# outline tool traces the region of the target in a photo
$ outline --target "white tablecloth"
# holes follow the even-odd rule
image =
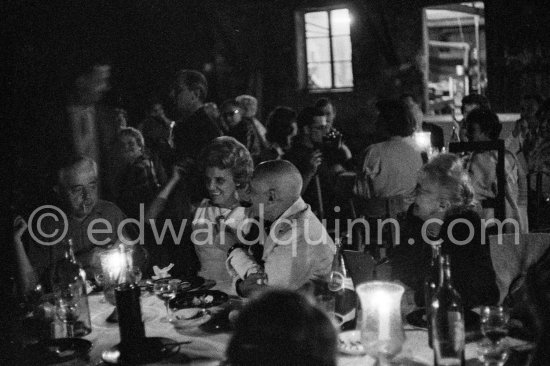
[[[163,337],[170,338],[177,342],[191,341],[190,344],[181,345],[179,354],[153,365],[218,365],[225,355],[225,350],[231,335],[228,333],[210,334],[202,331],[197,328],[184,329],[178,332],[171,323],[161,323],[159,319],[165,315],[165,309],[162,301],[153,295],[142,295],[142,315],[145,325],[145,329],[147,337]],[[101,353],[119,342],[119,331],[118,324],[107,323],[105,319],[110,315],[114,308],[111,304],[100,302],[102,294],[93,294],[89,299],[92,322],[92,333],[85,337],[94,344],[90,354],[90,365],[97,365],[101,360]],[[401,353],[397,358],[404,360],[400,365],[433,365],[433,352],[428,346],[428,336],[427,331],[405,326],[406,339]],[[375,364],[375,360],[368,356],[352,356],[338,355],[338,366],[369,366]],[[475,343],[468,343],[466,349],[466,359],[471,361],[467,365],[479,365],[477,358],[477,347]],[[226,292],[231,292],[229,284],[215,287]],[[512,344],[518,345],[526,342],[511,340]]]

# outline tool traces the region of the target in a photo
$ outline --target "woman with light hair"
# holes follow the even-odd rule
[[[121,129],[117,137],[118,157],[116,158],[121,164],[121,173],[118,179],[116,201],[117,205],[130,217],[135,218],[139,218],[140,210],[140,204],[148,205],[155,197],[160,187],[164,184],[165,178],[164,170],[161,164],[154,164],[145,152],[145,145],[144,138],[140,131],[131,127],[127,127]]]
[[[460,294],[466,309],[481,305],[492,305],[498,301],[499,295],[489,250],[488,238],[482,234],[484,227],[477,211],[478,206],[474,198],[474,193],[469,176],[463,167],[462,160],[452,154],[441,154],[422,167],[419,173],[415,193],[415,201],[408,210],[405,224],[401,231],[401,244],[396,248],[392,262],[393,276],[415,290],[416,303],[423,306],[423,281],[428,272],[432,250],[430,245],[440,245],[441,252],[450,256],[454,287]]]
[[[244,112],[244,117],[251,119],[253,123],[257,133],[260,138],[262,146],[263,147],[267,146],[266,135],[267,131],[266,128],[256,117],[258,106],[258,102],[256,98],[250,95],[241,95],[235,98],[235,99],[240,105]]]

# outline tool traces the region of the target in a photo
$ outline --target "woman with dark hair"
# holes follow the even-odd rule
[[[269,115],[267,121],[267,128],[266,137],[268,148],[262,151],[259,161],[275,160],[281,158],[284,154],[291,146],[292,138],[297,135],[297,124],[296,122],[297,114],[295,110],[289,107],[283,106],[277,106]]]
[[[527,184],[526,175],[514,154],[506,149],[505,156],[505,194],[506,218],[511,218],[517,221],[519,228],[521,232],[528,232],[527,207]],[[467,163],[467,169],[470,174],[475,194],[475,199],[480,202],[486,199],[492,199],[496,197],[497,191],[497,179],[496,174],[497,154],[495,150],[478,153],[474,152],[470,156]],[[472,111],[466,119],[466,125],[469,141],[478,142],[498,140],[502,127],[497,115],[489,109],[479,108]],[[482,212],[482,218],[489,219],[494,218],[494,208],[484,208]],[[509,226],[504,226],[509,230]]]
[[[412,202],[417,173],[423,164],[421,153],[411,136],[415,127],[415,121],[409,109],[401,100],[381,100],[376,105],[379,111],[377,125],[389,133],[389,137],[386,141],[371,145],[366,149],[361,170],[357,176],[356,193],[366,199],[377,198],[388,199],[394,197],[400,197],[401,204],[397,211],[405,211]]]
[[[328,317],[320,310],[309,303],[307,299],[298,293],[282,290],[268,291],[246,306],[238,316],[235,332],[230,342],[226,353],[228,366],[301,366],[305,365],[328,366],[336,366],[336,333],[334,327]]]

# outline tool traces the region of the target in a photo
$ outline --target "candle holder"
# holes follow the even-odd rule
[[[356,291],[360,300],[362,312],[360,327],[361,333],[361,339],[367,354],[377,359],[377,365],[389,365],[389,361],[401,351],[405,338],[402,322],[401,313],[401,299],[404,292],[404,288],[398,284],[387,282],[377,281],[373,281],[358,285]]]
[[[171,356],[179,352],[179,344],[172,339],[161,337],[146,337],[144,325],[142,320],[140,295],[141,291],[131,274],[131,252],[121,245],[118,252],[114,251],[108,251],[100,255],[102,266],[108,286],[112,285],[114,295],[120,333],[120,343],[102,352],[102,358],[105,363],[114,364],[134,365],[154,362]]]

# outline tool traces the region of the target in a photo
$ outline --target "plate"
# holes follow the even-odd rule
[[[152,292],[153,290],[153,286],[154,282],[163,280],[178,279],[182,281],[179,287],[179,291],[189,291],[200,288],[205,284],[206,280],[203,277],[198,276],[190,278],[173,278],[171,277],[154,280],[147,280],[146,284],[142,287]],[[215,281],[214,284],[215,286]]]
[[[338,337],[338,348],[339,352],[344,354],[351,355],[362,355],[366,354],[366,350],[361,342],[361,335],[360,330],[348,330],[340,333]]]
[[[92,347],[92,343],[87,340],[79,338],[62,338],[58,339],[54,339],[44,340],[28,346],[25,351],[27,357],[31,364],[40,364],[47,365],[65,362],[76,358],[86,356]]]
[[[171,323],[173,324],[176,329],[183,328],[185,329],[197,327],[207,322],[211,319],[212,315],[208,314],[203,314],[203,308],[185,308],[174,311],[173,315],[174,319]]]
[[[406,319],[409,324],[413,326],[427,329],[428,326],[426,317],[426,313],[424,308],[420,308],[410,313],[406,316]],[[478,314],[471,310],[465,310],[465,327],[467,332],[475,332],[479,331],[480,317]]]
[[[229,297],[226,293],[216,290],[199,290],[197,291],[193,291],[178,293],[175,298],[170,301],[170,307],[177,309],[204,307],[208,308],[210,307],[222,305],[228,301]]]

